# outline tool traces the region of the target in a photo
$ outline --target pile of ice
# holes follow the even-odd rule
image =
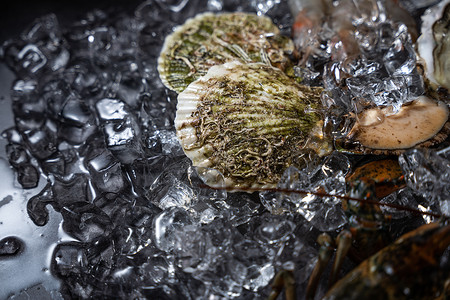
[[[42,16],[18,37],[3,44],[3,59],[17,76],[11,91],[16,126],[2,133],[8,139],[7,154],[23,189],[35,188],[40,180],[47,180],[45,188],[28,202],[27,212],[37,226],[44,226],[49,220],[48,204],[64,218],[63,229],[77,241],[59,244],[54,251],[51,262],[51,273],[62,281],[62,294],[68,298],[222,299],[226,298],[255,299],[268,294],[270,281],[279,269],[295,267],[299,295],[303,294],[306,281],[316,260],[317,250],[315,239],[319,231],[335,231],[346,225],[346,219],[338,199],[331,197],[325,199],[309,195],[273,193],[229,193],[204,187],[201,173],[214,171],[194,168],[184,154],[176,138],[173,124],[177,96],[163,87],[156,70],[156,60],[165,37],[175,25],[203,10],[251,11],[268,14],[286,34],[293,22],[284,1],[235,1],[209,0],[206,7],[192,1],[148,1],[136,8],[133,15],[109,15],[101,11],[90,12],[81,20],[63,29],[55,15]],[[279,186],[313,191],[323,190],[331,194],[345,194],[345,175],[350,172],[355,161],[342,154],[334,154],[326,159],[313,161],[304,170],[288,169]],[[15,240],[5,239],[0,244],[1,255],[14,255],[17,246]],[[426,153],[413,152],[403,156],[405,168],[410,157],[423,155],[418,167],[428,163]],[[414,189],[421,191],[425,181],[411,177],[410,182]],[[448,171],[448,157],[439,156],[446,164]],[[449,184],[434,189],[441,192]],[[433,189],[431,182],[426,189],[427,193]],[[404,33],[399,29],[396,34],[403,38]]]

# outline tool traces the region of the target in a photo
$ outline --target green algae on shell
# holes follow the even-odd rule
[[[282,68],[290,64],[288,56],[294,49],[293,42],[287,37],[281,35],[277,26],[267,17],[249,13],[238,12],[236,13],[222,13],[218,14],[204,13],[186,21],[183,25],[177,27],[172,34],[166,37],[158,62],[158,70],[161,80],[168,88],[178,92],[183,91],[187,85],[205,74],[211,66],[239,59],[246,62],[264,62]]]
[[[330,151],[330,144],[323,137],[321,129],[322,117],[319,111],[321,107],[320,95],[323,88],[313,88],[298,84],[279,69],[260,63],[245,64],[235,61],[212,67],[207,74],[189,85],[178,97],[177,112],[175,123],[178,138],[186,154],[193,162],[193,166],[212,168],[221,172],[224,176],[226,186],[236,189],[274,187],[287,167],[294,164],[300,153],[312,145],[313,150],[324,154]]]

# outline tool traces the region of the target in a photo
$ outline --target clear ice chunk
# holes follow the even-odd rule
[[[101,124],[105,138],[106,144],[109,150],[124,164],[129,164],[141,156],[143,151],[140,140],[140,130],[137,119],[130,111],[127,105],[121,100],[105,98],[96,103],[96,108]]]
[[[78,126],[82,126],[88,122],[90,122],[93,117],[89,109],[88,105],[79,98],[72,95],[65,102],[62,107],[61,113],[61,117],[64,122]]]
[[[64,123],[60,124],[58,132],[58,137],[69,144],[76,145],[84,144],[89,138],[97,132],[97,126],[93,122],[89,122],[80,127],[81,126],[73,126],[69,124]]]
[[[271,263],[268,263],[263,265],[253,265],[248,268],[248,274],[245,282],[244,283],[244,288],[255,292],[267,286],[273,278],[275,274],[275,269]]]
[[[188,210],[198,201],[197,197],[187,177],[188,175],[188,171],[191,167],[190,159],[184,158],[176,162],[173,162],[163,170],[150,187],[148,191],[148,197],[151,202],[157,206],[163,209],[171,207],[179,207]]]
[[[175,132],[174,131],[164,130],[160,130],[158,134],[159,139],[162,145],[162,153],[168,155],[179,156],[183,155],[184,152],[178,139]]]
[[[177,264],[184,272],[191,273],[195,272],[198,269],[205,269],[213,259],[214,252],[208,235],[204,232],[196,225],[187,225],[173,233],[176,241],[174,247],[174,253],[177,259]]]
[[[108,123],[104,125],[104,132],[106,136],[107,145],[110,147],[125,145],[131,144],[134,141],[135,133],[132,126],[130,126],[131,121],[125,120],[117,123]]]
[[[250,221],[253,217],[257,215],[260,210],[261,205],[252,199],[250,195],[242,193],[241,195],[237,194],[229,194],[225,201],[221,203],[225,207],[223,208],[227,207],[228,212],[230,216],[229,221],[233,226],[238,226],[246,223]]]
[[[289,190],[294,191],[285,193],[281,192],[260,193],[260,197],[262,202],[268,210],[275,214],[294,213],[298,213],[310,222],[313,226],[322,231],[328,231],[337,229],[347,223],[347,220],[341,206],[341,200],[335,197],[329,196],[318,196],[308,192],[319,192],[331,195],[345,195],[346,188],[345,183],[345,176],[350,169],[350,163],[345,155],[334,153],[325,160],[321,165],[314,169],[300,171],[294,167],[288,168],[284,173],[278,187],[282,190]]]
[[[6,152],[8,156],[10,164],[14,166],[18,166],[22,164],[28,163],[30,160],[29,156],[24,147],[19,144],[13,143],[11,143],[6,146]]]
[[[145,299],[252,299],[264,296],[276,271],[280,269],[293,269],[299,286],[297,296],[303,296],[306,283],[317,259],[316,236],[320,230],[335,231],[347,222],[338,199],[331,197],[320,197],[309,194],[270,192],[256,194],[226,192],[222,175],[217,170],[193,167],[178,143],[174,128],[177,95],[164,87],[155,66],[165,37],[186,19],[201,11],[250,11],[270,16],[284,34],[290,34],[292,18],[284,1],[267,1],[209,0],[204,3],[198,0],[158,0],[142,2],[131,15],[112,16],[107,12],[95,10],[67,28],[61,28],[53,15],[39,19],[17,39],[6,42],[2,50],[6,62],[19,77],[11,91],[16,127],[3,133],[10,144],[7,151],[10,164],[19,170],[19,181],[30,188],[41,171],[48,179],[48,185],[27,203],[29,217],[39,226],[46,224],[49,217],[46,205],[50,204],[64,216],[63,229],[81,242],[63,243],[56,246],[52,259],[51,272],[60,279],[64,296],[88,299],[109,297]],[[317,47],[303,65],[294,68],[307,83],[320,84],[321,77],[327,91],[322,97],[323,102],[335,112],[344,115],[368,105],[401,105],[424,92],[423,81],[412,62],[411,43],[404,28],[383,19],[383,11],[364,11],[353,20],[356,30],[355,37],[361,51],[360,55],[350,56],[341,43],[328,42],[333,35],[332,28],[325,28],[309,40]],[[278,187],[340,195],[345,193],[345,175],[350,169],[350,162],[344,154],[334,153],[327,159],[316,160],[300,171],[294,168],[288,169]],[[429,183],[431,177],[446,183],[443,169],[430,176],[414,171],[415,176],[427,179],[419,182],[409,179],[411,187],[381,201],[413,205],[438,206],[442,212],[448,212],[450,204],[434,193],[449,192],[441,186]],[[326,121],[336,135],[345,135],[345,130],[340,131],[342,116],[327,116]],[[422,183],[438,198],[437,202],[428,198],[419,203],[417,194],[422,195]],[[406,214],[383,209],[395,218],[404,218]],[[384,63],[386,56],[395,61]],[[204,185],[209,184],[220,189],[211,189]],[[346,60],[338,63],[337,56]]]
[[[131,163],[142,155],[143,151],[139,138],[140,138],[140,130],[135,119],[131,114],[123,120],[115,122],[108,122],[102,125],[103,131],[108,149],[118,158],[121,163],[127,164]]]
[[[175,207],[171,207],[157,215],[154,220],[153,225],[154,240],[157,247],[162,250],[168,252],[174,249],[176,245],[177,241],[174,233],[184,227],[193,224],[193,221],[187,212],[182,208]]]
[[[104,150],[103,152],[89,160],[87,163],[88,169],[92,178],[92,182],[100,191],[105,192],[118,193],[125,188],[125,182],[124,177],[122,173],[121,166],[120,162],[114,157],[110,151]]]
[[[423,149],[411,149],[399,156],[399,162],[403,172],[407,186],[424,197],[428,202],[429,207],[437,205],[441,209],[444,214],[449,215],[448,206],[448,197],[450,194],[450,174],[448,171],[450,167],[450,160],[445,155],[445,151],[440,154],[433,150]]]
[[[210,285],[213,293],[217,295],[215,297],[235,298],[240,296],[242,292],[244,283],[247,275],[247,269],[245,265],[237,259],[231,256],[225,254],[222,256],[217,256],[217,258],[206,271],[192,274],[197,279]]]
[[[66,232],[78,240],[84,242],[94,241],[101,237],[108,236],[112,229],[112,223],[107,215],[93,204],[81,201],[74,201],[63,206],[61,210],[64,219],[63,228]]]
[[[173,182],[166,182],[168,189],[164,195],[158,200],[157,206],[162,209],[166,209],[170,207],[181,207],[186,209],[190,208],[194,199],[196,199],[195,195],[191,188],[182,182],[175,178],[173,178]],[[156,192],[153,188],[152,191],[154,193]]]
[[[75,275],[80,275],[85,272],[86,267],[88,264],[88,260],[86,256],[86,252],[81,243],[64,243],[56,246],[56,248],[53,253],[52,262],[52,271],[62,278]]]
[[[66,179],[62,179],[56,178],[51,188],[52,190],[52,200],[55,201],[56,206],[61,208],[70,204],[78,202],[91,202],[92,198],[92,194],[90,189],[89,182],[90,180],[86,174],[73,174],[70,178]]]
[[[47,224],[49,219],[49,213],[46,207],[46,205],[53,202],[53,193],[50,184],[47,184],[38,194],[30,198],[27,204],[27,212],[31,220],[33,221],[35,225],[39,226],[43,226]]]
[[[260,241],[262,245],[269,244],[273,244],[281,242],[287,240],[294,230],[296,226],[292,221],[288,220],[284,217],[275,216],[269,215],[265,215],[265,219],[257,228],[255,232],[256,237],[255,238]]]
[[[159,286],[167,281],[170,276],[169,270],[170,266],[165,257],[161,256],[157,256],[153,257],[149,257],[147,262],[141,265],[139,269],[142,274],[144,278],[144,284],[152,286]]]
[[[21,78],[38,78],[42,73],[55,72],[61,70],[66,66],[70,58],[69,52],[57,19],[54,14],[49,14],[38,19],[26,30],[22,33],[20,39],[8,41],[4,47],[6,62]]]
[[[118,120],[123,120],[131,113],[127,106],[123,101],[116,99],[112,99],[106,98],[101,100],[96,103],[96,107],[98,114],[99,118],[105,121]]]
[[[409,36],[408,30],[404,24],[400,24],[396,30],[394,28],[395,34],[395,39],[391,42],[389,47],[383,58],[385,63],[386,70],[392,75],[408,75],[415,69],[416,65],[416,57],[414,47]]]
[[[380,19],[355,23],[355,39],[361,51],[354,55],[340,59],[338,44],[333,51],[337,53],[330,62],[326,63],[323,72],[323,80],[326,90],[332,94],[328,106],[334,104],[344,108],[344,115],[348,110],[357,113],[367,106],[389,106],[393,114],[398,112],[401,106],[415,99],[424,92],[423,80],[418,73],[414,46],[407,28],[404,24],[381,18]]]
[[[19,254],[21,250],[23,250],[24,246],[25,246],[23,242],[18,238],[13,236],[8,236],[10,237],[6,237],[1,240],[0,241],[0,257],[6,257],[13,256]]]
[[[17,176],[18,181],[24,189],[31,189],[37,187],[39,182],[40,176],[40,175],[36,167],[31,164],[22,164],[16,168]]]
[[[118,72],[115,79],[117,83],[117,90],[116,94],[119,98],[124,100],[130,107],[135,109],[140,107],[140,101],[142,100],[140,96],[142,93],[146,92],[148,87],[147,82],[141,73],[139,67],[137,63],[133,61],[127,62],[121,64],[115,68]]]
[[[37,129],[30,131],[24,132],[23,137],[26,144],[31,153],[36,157],[40,159],[44,159],[55,153],[57,150],[56,145],[56,135],[50,127],[44,126],[43,128]]]

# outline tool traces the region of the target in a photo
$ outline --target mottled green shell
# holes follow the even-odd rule
[[[277,67],[283,68],[290,63],[288,56],[294,49],[292,41],[288,38],[279,34],[279,30],[268,17],[239,12],[218,14],[208,13],[201,14],[189,20],[184,24],[176,28],[174,32],[166,38],[165,42],[158,61],[158,69],[162,82],[170,89],[180,92],[184,90],[187,85],[206,73],[211,66],[239,59],[245,62],[264,62]]]
[[[189,85],[178,97],[177,114],[175,124],[178,136],[187,156],[191,158],[195,166],[214,168],[224,174],[226,185],[236,189],[275,186],[287,166],[293,165],[307,145],[319,145],[316,140],[321,138],[321,115],[317,112],[321,107],[320,93],[322,89],[300,85],[286,75],[279,69],[260,63],[243,64],[238,62],[232,62],[210,68],[207,74]]]

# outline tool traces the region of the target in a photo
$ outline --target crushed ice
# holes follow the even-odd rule
[[[204,187],[202,178],[214,179],[213,186],[224,185],[220,174],[212,169],[193,168],[177,141],[173,127],[176,99],[173,93],[164,89],[154,66],[164,39],[174,26],[203,9],[251,11],[271,16],[285,34],[293,20],[284,1],[235,1],[209,0],[206,6],[198,6],[199,0],[181,1],[147,1],[137,7],[133,16],[111,15],[95,10],[68,28],[62,28],[54,14],[40,17],[19,37],[3,44],[4,60],[17,76],[11,90],[16,125],[2,133],[8,141],[7,156],[23,189],[30,189],[39,185],[43,188],[27,202],[26,209],[35,226],[45,226],[59,212],[63,218],[62,228],[73,238],[60,241],[51,254],[50,272],[61,281],[63,296],[87,299],[100,297],[164,299],[187,299],[258,298],[269,293],[268,285],[276,272],[282,268],[294,268],[301,295],[317,257],[316,237],[319,231],[335,231],[346,225],[346,217],[337,198],[274,192],[256,194],[234,193]],[[359,23],[358,31],[363,55],[347,62],[330,61],[325,67],[325,87],[342,101],[341,106],[354,107],[354,99],[370,100],[377,105],[392,105],[395,109],[422,91],[422,81],[415,68],[415,55],[404,25],[381,22],[371,24]],[[407,178],[408,189],[383,199],[450,214],[448,187],[449,152],[411,150],[402,155],[399,160]],[[355,161],[343,154],[334,153],[326,159],[312,161],[302,170],[287,168],[279,187],[340,195],[345,195],[345,175],[351,171]],[[12,236],[0,236],[0,263],[29,247],[28,241]],[[321,71],[295,70],[312,83]],[[338,44],[336,49],[321,49],[327,60],[331,51],[340,51]],[[0,211],[9,204],[7,197],[0,201]],[[401,219],[407,213],[401,212],[394,216]]]

